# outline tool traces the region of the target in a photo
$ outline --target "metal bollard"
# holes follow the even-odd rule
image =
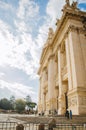
[[[24,130],[24,126],[22,124],[18,124],[16,127],[16,130]]]
[[[72,126],[72,130],[76,130],[76,126]]]
[[[86,128],[86,123],[84,123],[84,128]]]
[[[86,121],[83,126],[84,126],[84,130],[86,130]]]
[[[55,119],[51,119],[48,124],[49,124],[49,130],[54,130],[52,129],[56,127],[56,120]]]
[[[44,130],[44,124],[40,124],[38,130]]]

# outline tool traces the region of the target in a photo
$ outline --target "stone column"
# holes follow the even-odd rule
[[[72,77],[72,72],[71,65],[70,52],[69,42],[70,42],[67,36],[66,38],[65,43],[66,51],[66,55],[67,63],[67,67],[68,71],[67,69],[68,73],[68,90],[71,90],[73,88]]]
[[[55,101],[54,103],[55,97],[54,91],[55,87],[55,66],[54,68],[55,62],[54,55],[52,55],[49,57],[48,64],[48,90],[49,104],[49,110],[54,110],[55,106]]]
[[[63,92],[63,90],[62,86],[63,88],[62,81],[62,54],[59,46],[58,51],[58,71],[59,85],[59,92],[58,105],[59,105],[58,114],[64,114],[65,106],[65,100],[64,102],[65,98]]]
[[[38,97],[39,95],[38,107],[38,112],[40,113],[41,112],[40,108],[41,110],[41,78],[40,76],[40,81],[39,92]]]
[[[85,104],[81,105],[79,100],[84,100],[82,99],[86,97],[86,63],[85,65],[86,61],[86,49],[85,51],[86,45],[86,40],[84,34],[79,34],[81,33],[83,33],[78,30],[80,29],[76,30],[78,29],[74,27],[71,30],[70,34],[69,32],[69,40],[70,40],[69,44],[71,51],[70,59],[71,59],[72,74],[73,78],[73,88],[76,93],[75,92],[76,96],[75,94],[75,99],[77,99],[76,102],[75,106],[73,105],[72,104],[73,109],[73,113],[80,114],[86,113],[86,106]],[[75,110],[76,108],[76,112]]]
[[[86,74],[84,67],[85,69],[84,59],[83,58],[83,54],[82,50],[84,50],[84,49],[81,45],[81,44],[78,32],[77,31],[77,30],[73,31],[72,33],[72,30],[69,34],[69,43],[71,51],[71,58],[70,56],[71,60],[72,71],[73,79],[73,88],[82,87],[83,88],[86,80],[86,76],[85,78],[86,75],[85,72]]]
[[[43,75],[41,75],[41,113],[43,110]]]
[[[62,68],[62,54],[60,48],[58,50],[58,72],[59,84],[59,97],[61,97],[62,93],[62,74],[61,76]]]
[[[42,71],[42,77],[41,90],[41,97],[42,109],[43,113],[45,109],[45,94],[44,90],[46,77],[45,67]]]
[[[42,94],[43,98],[42,96],[43,104],[43,111],[47,110],[46,109],[46,94],[45,89],[46,91],[45,87],[47,87],[46,84],[47,80],[46,67],[44,67],[42,76],[43,80],[42,78],[43,90],[43,96]]]

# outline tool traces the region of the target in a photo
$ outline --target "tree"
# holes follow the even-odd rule
[[[12,110],[16,109],[15,108],[15,96],[11,96],[10,98],[10,102],[12,106]]]
[[[30,96],[28,94],[26,97],[26,105],[29,106],[27,107],[32,109],[35,108],[36,104],[37,105],[34,101],[33,103],[32,100]]]
[[[29,109],[30,105],[30,102],[32,102],[32,100],[30,96],[28,94],[25,99],[26,99],[26,104],[28,107]]]
[[[18,113],[20,113],[25,110],[25,105],[26,105],[25,101],[21,99],[17,99],[15,102],[15,109],[16,109]]]
[[[35,108],[35,107],[37,104],[33,102],[30,102],[29,105],[32,109]]]
[[[12,106],[9,100],[5,98],[4,98],[0,100],[0,108],[6,110],[11,110],[12,108]]]
[[[26,99],[26,103],[31,102],[32,102],[32,100],[29,94],[28,96],[27,94]]]

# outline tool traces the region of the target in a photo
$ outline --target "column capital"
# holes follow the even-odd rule
[[[47,68],[47,66],[44,66],[43,69],[44,72]]]
[[[51,54],[48,59],[48,61],[49,61],[55,57],[55,54]]]
[[[57,50],[57,51],[61,50],[61,44],[59,44]]]

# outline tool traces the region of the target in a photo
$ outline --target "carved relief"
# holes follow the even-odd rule
[[[55,59],[55,55],[53,54],[51,54],[48,59],[48,61],[53,59],[54,57]]]
[[[72,105],[77,105],[77,97],[73,97],[71,100]]]
[[[86,105],[86,97],[79,97],[79,101],[80,105]]]
[[[86,34],[86,30],[85,29],[81,27],[77,27],[73,25],[71,25],[67,28],[69,29],[66,31],[62,40],[63,43],[66,38],[67,37],[68,37],[69,32],[73,31],[71,32],[77,32],[81,34]]]
[[[73,97],[70,99],[68,99],[68,107],[72,106],[76,106],[77,104],[77,97],[75,97],[77,96]]]

